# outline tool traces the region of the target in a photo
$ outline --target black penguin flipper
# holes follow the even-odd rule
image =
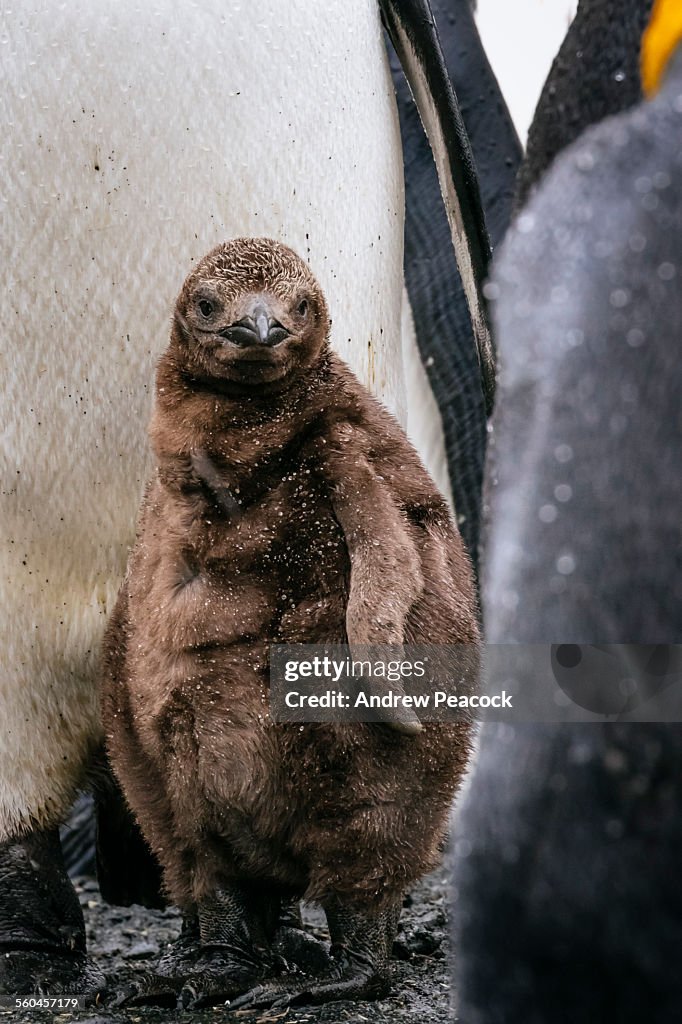
[[[390,60],[400,119],[405,181],[405,244],[404,273],[419,353],[441,416],[450,481],[459,530],[477,571],[478,563],[484,465],[488,436],[478,357],[464,291],[459,275],[433,156],[399,60],[391,46]],[[523,155],[521,145],[499,86],[482,44],[469,0],[430,0],[449,76],[452,81],[474,155],[487,226],[494,249],[501,242],[509,226],[516,179]]]
[[[471,317],[481,370],[482,385],[487,413],[492,410],[495,385],[495,358],[482,288],[488,272],[491,251],[472,152],[455,93],[448,75],[436,27],[428,0],[379,0],[384,22],[409,84],[434,155],[457,261]]]

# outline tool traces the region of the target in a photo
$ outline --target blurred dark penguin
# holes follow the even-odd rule
[[[645,80],[657,91],[649,101],[589,131],[557,161],[513,228],[495,269],[492,288],[501,366],[484,592],[484,618],[490,643],[673,644],[682,642],[682,551],[680,524],[682,425],[682,365],[678,353],[682,330],[682,9],[676,0],[658,0],[644,46]],[[470,1024],[567,1024],[574,1021],[670,1024],[682,1011],[682,892],[677,875],[682,854],[682,726],[652,722],[648,724],[484,726],[478,759],[458,820],[455,862],[456,987],[460,1019]]]
[[[472,679],[479,633],[471,564],[446,506],[398,424],[370,395],[328,345],[329,316],[324,295],[308,267],[291,249],[267,239],[236,239],[211,252],[186,280],[176,306],[170,345],[159,365],[151,436],[158,469],[147,490],[125,582],[106,635],[102,709],[110,761],[142,830],[163,868],[165,889],[188,921],[174,961],[170,953],[151,980],[132,995],[135,1001],[167,1001],[179,992],[184,1006],[208,1005],[243,996],[234,1007],[379,997],[387,991],[389,955],[406,887],[436,863],[453,797],[468,761],[468,724],[425,725],[406,715],[375,724],[272,725],[268,711],[268,657],[272,643],[470,644]],[[271,946],[282,899],[317,899],[326,911],[333,944],[328,968],[317,976],[270,979],[277,965]]]
[[[526,153],[518,179],[515,203],[517,211],[524,205],[533,189],[561,151],[577,139],[586,129],[607,117],[628,110],[642,99],[639,59],[639,44],[650,14],[653,0],[580,0],[577,13],[551,69],[538,103],[527,141]]]

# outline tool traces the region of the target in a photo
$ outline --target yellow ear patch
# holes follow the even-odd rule
[[[682,39],[682,0],[656,0],[648,27],[643,36],[641,59],[642,81],[645,94],[650,97],[658,90],[667,65],[675,50]]]

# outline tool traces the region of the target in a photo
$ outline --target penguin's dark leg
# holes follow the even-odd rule
[[[173,1007],[178,1003],[191,1009],[218,1004],[243,991],[274,970],[269,941],[278,907],[269,902],[266,893],[251,887],[234,885],[218,890],[199,905],[196,912],[185,914],[181,933],[153,970],[139,978],[121,992],[116,1005],[125,1007],[151,1005]]]
[[[201,941],[199,915],[192,913],[184,916],[181,932],[152,971],[145,974],[121,992],[115,1002],[120,1006],[137,1006],[150,1005],[172,1007],[176,1005],[179,993],[184,989],[183,1000],[194,1006],[201,1000],[207,1004],[223,1001],[227,996],[223,994],[227,977],[232,976],[220,943],[214,943],[209,950]],[[309,973],[319,973],[328,967],[330,960],[326,945],[304,930],[298,901],[283,902],[272,944],[273,963],[279,962]],[[230,912],[230,902],[220,901],[206,905],[205,914],[224,931],[224,923],[220,925],[220,913],[215,911],[223,904]],[[204,935],[212,935],[204,928]]]
[[[21,838],[0,843],[0,994],[83,994],[93,998],[106,987],[105,979],[85,953],[85,931],[83,915],[76,893],[66,873],[57,829],[46,831],[32,831]]]
[[[170,946],[153,969],[145,973],[118,993],[114,1005],[118,1007],[147,1006],[175,1007],[180,993],[186,981],[196,969],[202,955],[198,917],[195,912],[184,913],[181,933]]]
[[[198,906],[198,919],[201,954],[192,973],[187,979],[180,995],[180,1004],[188,1010],[225,1002],[248,990],[256,983],[273,973],[275,965],[271,944],[279,911],[279,897],[262,885],[244,885],[234,884],[216,891]]]
[[[299,900],[292,900],[283,902],[273,943],[273,951],[286,962],[307,973],[318,973],[329,967],[329,953],[326,944],[306,931],[303,925]]]
[[[336,897],[324,903],[332,941],[330,966],[322,973],[303,979],[275,979],[260,985],[231,1002],[230,1009],[251,1009],[300,1004],[318,1004],[338,1000],[368,1000],[382,998],[388,994],[390,987],[390,954],[397,929],[402,901],[396,900],[378,910],[358,907],[340,898]]]

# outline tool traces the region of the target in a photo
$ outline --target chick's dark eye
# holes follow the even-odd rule
[[[304,299],[298,304],[297,311],[300,316],[305,317],[307,316],[309,307],[308,301]]]
[[[198,305],[201,313],[204,317],[209,317],[213,312],[214,308],[213,304],[209,301],[204,299],[199,301]]]

